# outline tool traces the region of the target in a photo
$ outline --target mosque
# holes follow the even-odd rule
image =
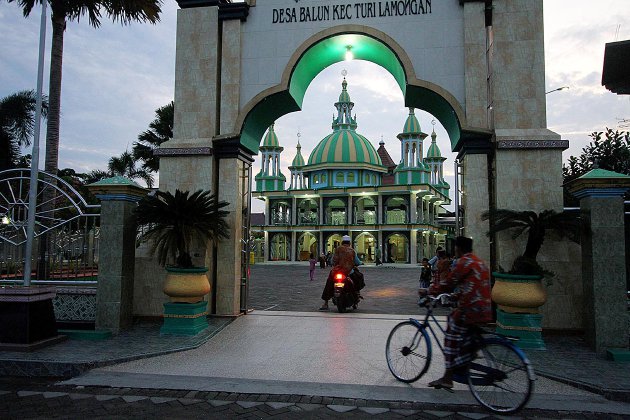
[[[348,84],[344,76],[341,94],[334,105],[337,110],[332,122],[332,133],[321,140],[305,162],[298,139],[296,154],[289,169],[289,181],[280,169],[280,156],[283,151],[272,124],[265,135],[260,150],[262,164],[260,172],[255,176],[256,190],[252,195],[265,202],[265,214],[252,215],[253,250],[257,261],[306,261],[313,254],[327,253],[340,244],[343,235],[351,235],[354,249],[365,263],[374,263],[378,257],[385,263],[418,263],[423,257],[432,255],[437,246],[444,246],[453,235],[452,226],[438,218],[447,212],[442,206],[450,204],[449,185],[444,179],[444,160],[436,142],[436,134],[434,129],[425,155],[425,139],[429,136],[423,132],[412,107],[402,131],[397,137],[401,146],[401,161],[397,164],[393,161],[382,139],[377,150],[368,139],[357,132],[357,120],[352,115],[354,105],[348,92]]]

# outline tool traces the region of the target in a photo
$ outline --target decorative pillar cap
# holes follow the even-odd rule
[[[607,170],[596,168],[576,179],[565,184],[569,192],[579,199],[590,196],[597,197],[616,197],[623,196],[626,192],[630,190],[630,176]]]
[[[126,201],[137,202],[147,194],[147,190],[135,182],[127,178],[120,176],[114,176],[116,177],[107,178],[88,185],[87,187],[90,191],[93,194],[102,201]]]

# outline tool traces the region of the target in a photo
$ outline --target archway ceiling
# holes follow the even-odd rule
[[[405,69],[392,49],[382,41],[368,35],[355,33],[346,33],[332,36],[321,40],[306,50],[293,69],[287,89],[269,95],[256,104],[245,119],[241,136],[241,144],[254,153],[258,153],[258,147],[267,128],[276,120],[286,114],[300,110],[308,87],[315,77],[327,67],[344,60],[349,46],[355,59],[369,61],[386,69],[395,79],[405,98],[405,105],[426,111],[435,116],[445,128],[451,141],[452,149],[455,149],[461,137],[461,124],[453,107],[443,96],[428,87],[420,79],[419,84],[408,83],[409,74],[413,74],[413,69]]]

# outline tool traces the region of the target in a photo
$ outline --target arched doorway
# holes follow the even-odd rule
[[[329,201],[326,206],[325,220],[325,224],[335,226],[340,225],[344,225],[347,223],[346,212],[346,203],[342,200],[337,198]]]
[[[373,197],[362,197],[356,200],[354,208],[354,224],[361,225],[372,225],[377,223],[377,204]]]
[[[312,253],[315,258],[317,258],[319,254],[318,249],[318,245],[317,238],[313,234],[309,232],[304,232],[299,238],[297,244],[297,253],[296,257],[297,261],[308,261]]]
[[[299,202],[297,212],[297,225],[315,225],[319,223],[319,208],[318,204],[315,200],[311,199],[304,199]]]
[[[273,201],[270,207],[271,215],[271,223],[275,225],[289,225],[291,222],[291,208],[290,204],[286,201]]]
[[[290,258],[290,239],[288,234],[282,233],[275,233],[271,239],[270,244],[269,261],[288,261]]]
[[[338,233],[334,233],[329,235],[326,240],[326,246],[325,251],[326,253],[331,252],[335,253],[334,252],[337,247],[341,245],[342,239],[342,235]]]
[[[386,245],[385,249],[386,257],[386,261],[390,263],[409,263],[409,243],[408,239],[404,234],[395,233],[388,236],[386,240]]]
[[[375,236],[371,233],[367,232],[363,232],[355,237],[353,246],[357,254],[361,260],[365,263],[371,263],[375,262],[376,258],[377,241]]]
[[[408,223],[408,202],[406,198],[402,197],[395,196],[390,198],[386,200],[385,205],[385,212],[384,210],[386,224],[404,224]]]

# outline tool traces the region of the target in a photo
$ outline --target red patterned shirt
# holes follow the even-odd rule
[[[430,291],[431,294],[448,293],[454,292],[456,296],[458,305],[453,311],[451,315],[455,320],[465,324],[478,324],[492,322],[491,295],[491,290],[489,270],[483,261],[470,252],[458,259],[456,265],[448,275],[440,279],[439,283],[431,286]]]

